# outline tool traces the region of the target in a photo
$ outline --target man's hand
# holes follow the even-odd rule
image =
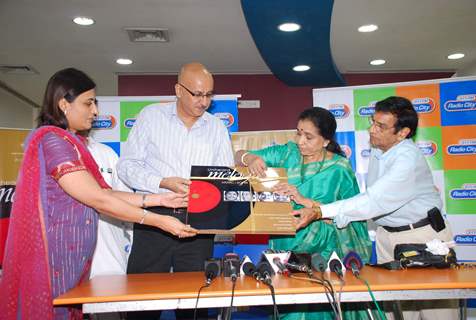
[[[190,180],[179,177],[166,177],[168,178],[163,178],[160,184],[160,188],[164,188],[180,194],[188,194],[191,182]]]
[[[305,227],[311,223],[312,222],[316,220],[316,214],[314,210],[310,208],[301,208],[303,209],[295,210],[291,213],[294,217],[295,224],[296,226],[296,230],[298,230]]]
[[[159,199],[160,204],[158,205],[173,208],[183,208],[188,206],[188,195],[186,194],[181,194],[173,192],[168,192],[156,195]]]

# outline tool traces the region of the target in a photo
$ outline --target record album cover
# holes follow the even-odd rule
[[[282,168],[268,168],[266,178],[251,177],[246,167],[197,166],[191,166],[191,181],[188,210],[186,216],[186,222],[203,233],[226,234],[296,234],[291,214],[292,208],[289,197],[272,192],[272,187],[281,182],[287,182],[286,171]]]

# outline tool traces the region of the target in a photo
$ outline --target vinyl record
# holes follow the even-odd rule
[[[193,180],[191,183],[190,188],[188,210],[189,213],[201,213],[210,211],[217,207],[221,200],[221,192],[216,186],[211,183],[205,181],[201,181]]]

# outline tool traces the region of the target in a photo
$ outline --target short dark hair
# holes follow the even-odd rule
[[[335,141],[335,136],[337,125],[334,115],[326,109],[319,107],[313,107],[303,111],[298,118],[299,121],[303,120],[307,120],[311,121],[316,128],[318,132],[321,136],[330,141],[326,148],[329,151],[342,156],[345,157],[345,154],[342,150],[339,144]]]
[[[63,97],[70,103],[74,101],[79,95],[96,87],[96,85],[92,79],[83,72],[74,68],[66,68],[55,73],[49,80],[46,88],[42,106],[41,107],[38,119],[38,127],[46,125],[51,125],[66,129],[68,128],[68,123],[66,118],[59,106],[59,102]]]
[[[418,124],[418,115],[413,106],[411,102],[407,99],[403,97],[396,96],[392,96],[377,102],[375,106],[375,112],[391,113],[395,116],[397,120],[395,124],[395,133],[402,129],[406,127],[410,129],[410,133],[405,137],[408,139],[413,137],[416,133],[417,128]]]

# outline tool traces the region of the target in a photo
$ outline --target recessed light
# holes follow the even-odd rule
[[[451,60],[455,60],[463,58],[466,55],[462,53],[453,53],[455,54],[451,54],[446,57]]]
[[[88,26],[94,24],[95,22],[92,18],[86,17],[81,17],[81,16],[73,19],[73,22],[79,25],[86,26]]]
[[[378,26],[373,24],[369,24],[367,25],[363,25],[358,28],[358,31],[361,32],[365,33],[369,32],[373,32],[377,30],[378,28]]]
[[[370,61],[370,64],[372,65],[379,66],[377,65],[382,65],[386,63],[386,61],[382,59],[377,59]]]
[[[121,65],[129,65],[133,63],[134,62],[130,59],[124,58],[120,58],[116,60],[116,64],[117,63]]]
[[[298,65],[293,67],[293,70],[299,72],[308,71],[310,68],[310,66],[306,65]]]
[[[286,32],[293,32],[298,30],[302,27],[298,24],[294,23],[284,23],[278,26],[279,31],[280,30]]]

